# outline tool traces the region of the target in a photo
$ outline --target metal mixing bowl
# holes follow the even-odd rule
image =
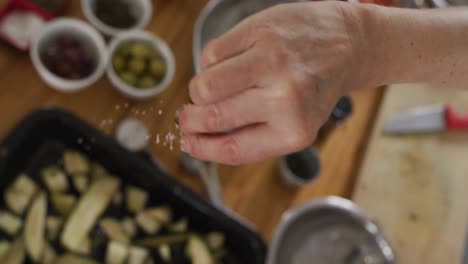
[[[276,231],[269,250],[267,264],[292,264],[315,263],[340,264],[392,264],[396,263],[393,251],[376,224],[372,221],[351,201],[337,197],[329,197],[321,200],[309,202],[285,213],[281,222]]]
[[[248,0],[211,0],[206,6],[201,13],[195,24],[193,43],[193,50],[194,68],[198,73],[201,53],[206,44],[211,40],[223,34],[247,17],[265,9],[281,3],[302,2],[301,0],[256,0],[252,1]]]

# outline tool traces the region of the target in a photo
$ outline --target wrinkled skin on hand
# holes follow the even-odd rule
[[[189,88],[193,104],[185,107],[179,112],[179,121],[183,134],[182,149],[196,158],[234,165],[251,163],[300,150],[313,142],[319,129],[328,118],[331,111],[340,96],[361,85],[358,81],[362,70],[357,66],[366,44],[360,43],[361,35],[359,16],[355,6],[345,2],[325,2],[284,4],[266,10],[246,19],[226,34],[210,42],[202,54],[202,70],[191,82]]]

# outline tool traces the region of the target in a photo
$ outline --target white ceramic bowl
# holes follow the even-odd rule
[[[120,34],[112,40],[109,46],[109,52],[110,60],[118,47],[123,43],[134,40],[139,40],[146,41],[154,46],[154,48],[158,50],[165,61],[167,66],[166,75],[160,83],[151,88],[140,89],[127,84],[118,76],[113,67],[112,63],[108,63],[107,72],[108,77],[115,88],[124,94],[135,99],[147,99],[155,96],[161,93],[169,86],[173,79],[175,74],[176,68],[174,56],[171,50],[163,40],[154,35],[144,31],[131,31]]]
[[[136,7],[138,13],[137,18],[139,19],[137,23],[132,27],[124,29],[120,28],[113,27],[101,21],[95,14],[92,7],[93,2],[98,0],[81,0],[81,4],[83,12],[85,16],[97,29],[103,33],[108,36],[115,36],[120,33],[130,31],[130,30],[141,29],[147,26],[151,19],[153,11],[153,6],[151,0],[126,0],[130,3]]]
[[[30,53],[31,59],[34,66],[41,78],[51,87],[63,92],[73,92],[84,89],[88,87],[95,82],[104,74],[108,61],[105,43],[103,37],[93,28],[89,25],[77,19],[61,18],[53,21],[47,24],[34,36]],[[40,53],[45,45],[53,38],[62,34],[72,36],[78,39],[93,56],[95,61],[95,67],[94,72],[87,77],[77,80],[72,80],[60,77],[50,71],[43,63],[40,57]]]
[[[287,159],[288,156],[283,156],[280,160],[280,175],[283,179],[285,183],[292,187],[301,187],[311,183],[312,182],[317,179],[320,174],[320,161],[318,158],[318,153],[316,149],[310,147],[301,151],[293,154],[302,158],[303,162],[307,162],[310,175],[307,179],[300,177],[294,173],[288,164]]]

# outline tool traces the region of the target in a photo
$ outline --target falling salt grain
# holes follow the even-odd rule
[[[142,113],[142,115],[146,115],[146,111],[142,111],[141,115]]]
[[[159,116],[161,116],[163,112],[162,110],[159,110],[158,113]]]
[[[116,105],[115,108],[115,110],[120,110],[120,105]]]
[[[159,134],[157,134],[156,139],[156,144],[159,144],[160,143],[160,139]]]

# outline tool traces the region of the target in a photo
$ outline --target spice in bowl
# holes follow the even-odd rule
[[[148,89],[157,86],[165,77],[167,69],[166,63],[160,52],[149,42],[138,40],[122,43],[116,50],[112,57],[112,65],[115,72],[120,79],[128,85],[140,89]]]
[[[88,77],[93,73],[96,67],[96,63],[93,59],[91,54],[87,51],[83,43],[75,37],[69,36],[57,36],[53,38],[44,46],[40,55],[41,60],[48,70],[58,76],[67,79],[76,80]]]
[[[121,29],[125,29],[130,28],[136,25],[138,21],[138,7],[130,3],[133,1],[125,0],[95,0],[93,8],[96,17],[104,23],[110,26]]]

